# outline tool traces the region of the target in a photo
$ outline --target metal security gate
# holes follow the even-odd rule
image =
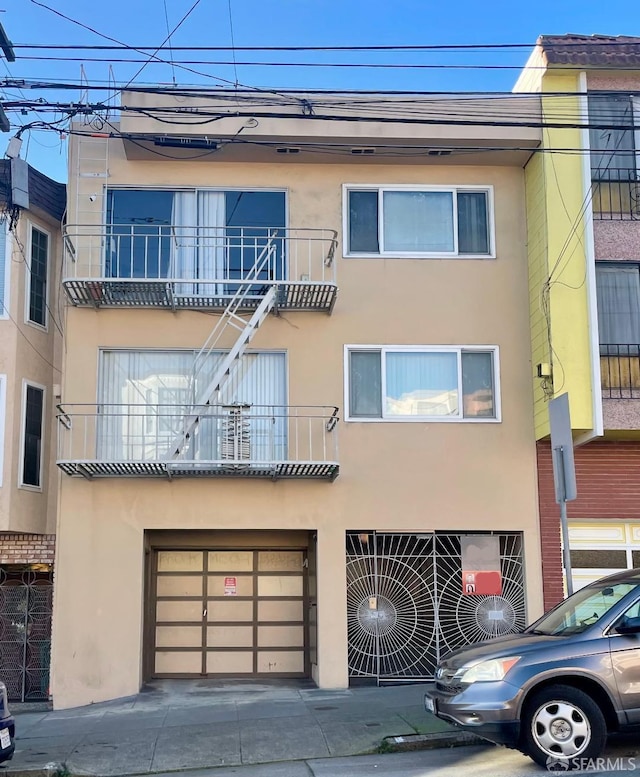
[[[491,637],[517,631],[525,626],[525,608],[521,533],[499,533],[502,592],[501,596],[466,595],[462,593],[461,534],[390,534],[371,532],[347,532],[347,597],[349,678],[374,678],[376,682],[431,679],[439,658],[455,648]]]
[[[28,701],[47,700],[49,696],[49,676],[53,582],[51,571],[42,571],[22,567],[2,566],[0,572],[0,678],[6,685],[10,701]]]

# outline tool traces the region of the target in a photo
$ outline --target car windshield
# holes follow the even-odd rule
[[[615,605],[630,592],[638,587],[638,582],[614,582],[607,584],[598,584],[588,586],[578,591],[525,630],[529,633],[555,636],[581,633],[599,620]]]

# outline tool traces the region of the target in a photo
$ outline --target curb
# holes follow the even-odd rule
[[[391,751],[406,751],[428,749],[432,749],[444,747],[454,747],[474,745],[492,745],[492,743],[471,733],[453,731],[435,733],[384,737],[383,742]]]

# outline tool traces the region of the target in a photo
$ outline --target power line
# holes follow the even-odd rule
[[[448,44],[416,45],[369,45],[363,46],[353,45],[331,46],[236,46],[172,46],[174,51],[281,51],[286,52],[309,51],[327,52],[348,51],[435,51],[440,52],[465,50],[469,51],[525,49],[532,49],[540,46],[538,42],[532,43],[523,43]],[[131,48],[141,52],[156,50],[157,46],[149,46],[120,44],[116,46],[80,44],[49,44],[13,43],[14,49],[23,48],[73,50],[121,50]],[[587,44],[614,48],[631,45],[629,41],[609,40],[603,41],[588,39],[584,41],[571,41],[563,42],[557,46],[546,44],[545,49],[583,47]],[[640,46],[640,37],[635,44]],[[90,30],[100,35],[96,30]],[[35,3],[45,7],[42,3]]]

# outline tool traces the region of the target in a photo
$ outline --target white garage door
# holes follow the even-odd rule
[[[573,584],[576,590],[597,579],[612,573],[635,567],[640,567],[640,522],[612,521],[589,521],[569,523],[569,536]]]

